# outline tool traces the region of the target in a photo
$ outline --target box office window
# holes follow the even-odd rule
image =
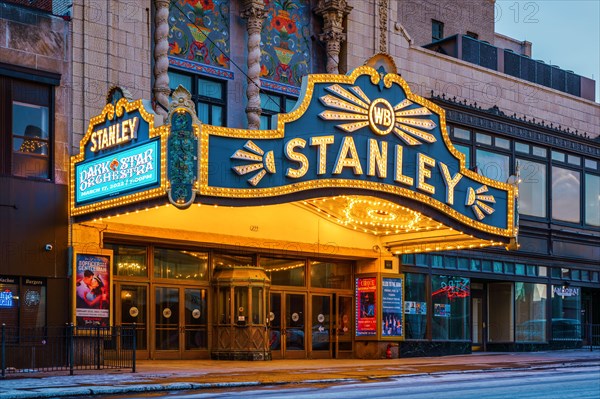
[[[516,341],[521,342],[544,342],[547,340],[546,335],[546,312],[547,292],[545,284],[540,284],[517,282],[515,284],[515,305]]]
[[[338,263],[313,261],[311,264],[310,276],[311,286],[315,288],[329,288],[352,289],[352,265],[349,263]]]
[[[154,278],[162,278],[182,280],[195,280],[199,281],[208,280],[208,253],[203,252],[158,248],[154,248]]]
[[[52,179],[51,162],[53,131],[52,133],[53,91],[52,86],[0,76],[0,106],[5,117],[0,120],[0,174],[9,174],[22,177],[44,179]]]
[[[114,244],[107,244],[106,249],[112,249],[114,254],[113,272],[115,276],[142,277],[148,277],[146,247],[142,246],[137,246]]]
[[[470,290],[470,279],[462,277],[454,276],[433,275],[431,283],[432,287],[432,338],[435,340],[459,340],[463,341],[470,340],[469,318]]]
[[[426,339],[427,313],[426,274],[405,273],[405,301],[404,305],[406,336],[407,339]]]
[[[305,286],[305,275],[306,263],[305,259],[286,259],[278,258],[260,257],[260,266],[263,267],[266,273],[271,280],[271,285],[292,286]]]

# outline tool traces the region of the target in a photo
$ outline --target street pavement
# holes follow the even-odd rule
[[[6,379],[0,379],[0,399],[23,398],[48,398],[102,395],[165,391],[245,387],[265,385],[354,382],[432,374],[475,373],[514,370],[527,370],[600,365],[600,351],[578,350],[563,351],[503,353],[486,352],[452,356],[369,360],[355,359],[244,361],[182,360],[138,361],[136,373],[126,370],[76,371],[76,375],[70,376],[65,372],[26,374],[8,374]]]

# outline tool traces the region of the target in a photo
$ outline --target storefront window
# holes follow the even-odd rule
[[[154,253],[154,278],[162,278],[184,280],[208,280],[208,253],[182,250],[165,249],[161,248],[155,248]]]
[[[114,257],[113,266],[113,273],[117,276],[126,276],[147,277],[147,270],[146,247],[140,246],[134,246],[114,244],[107,244],[106,247],[113,250]]]
[[[18,323],[19,319],[18,315],[19,311],[19,291],[18,278],[8,277],[0,277],[0,321],[10,327],[18,327]]]
[[[513,283],[488,283],[488,340],[491,342],[514,342],[514,318]]]
[[[218,316],[217,321],[220,324],[227,324],[231,323],[231,287],[221,287],[219,290],[218,306],[217,313]]]
[[[24,278],[22,280],[22,293],[23,297],[21,303],[21,328],[43,328],[46,324],[46,287],[45,280]]]
[[[405,317],[406,339],[426,339],[427,312],[426,281],[426,275],[422,274],[409,273],[405,273],[405,310],[404,308]]]
[[[576,171],[556,167],[552,167],[552,218],[559,220],[576,223],[580,222],[580,173]]]
[[[311,286],[315,288],[329,288],[352,289],[352,265],[348,263],[337,263],[313,261],[311,264]]]
[[[585,223],[594,226],[600,226],[600,176],[596,175],[586,174],[585,177]]]
[[[524,159],[517,159],[520,169],[521,182],[519,185],[519,213],[539,217],[546,217],[546,187],[547,183],[546,172],[546,165],[541,163],[529,161]]]
[[[554,285],[552,291],[552,340],[581,340],[581,324],[580,320],[581,310],[581,302],[580,289],[576,288]]]
[[[432,275],[432,305],[433,309],[432,326],[432,338],[435,340],[460,340],[465,341],[470,340],[470,331],[468,323],[469,319],[470,287],[470,280],[466,278],[454,276],[444,276]]]
[[[515,307],[516,329],[516,341],[527,342],[546,342],[546,302],[547,296],[545,284],[539,284],[515,282]]]
[[[265,272],[271,280],[271,285],[292,286],[305,286],[305,275],[306,263],[304,259],[286,259],[262,257],[260,259],[260,266],[264,268]]]

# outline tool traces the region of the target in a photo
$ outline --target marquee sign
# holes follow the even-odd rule
[[[291,112],[274,116],[274,130],[246,130],[200,124],[197,119],[191,97],[182,87],[174,91],[166,124],[155,129],[153,115],[146,110],[140,100],[131,102],[123,98],[106,106],[101,115],[92,118],[79,155],[72,160],[71,208],[74,215],[92,212],[161,196],[183,210],[196,201],[239,206],[286,202],[339,195],[359,195],[382,198],[427,213],[497,237],[506,242],[516,237],[515,206],[517,186],[484,177],[466,168],[464,155],[453,147],[447,133],[444,111],[437,105],[412,93],[404,80],[397,74],[362,65],[347,75],[309,75],[304,80],[300,98]]]
[[[348,75],[310,75],[305,79],[299,101],[291,112],[275,116],[275,130],[259,131],[235,129],[204,125],[201,130],[199,194],[203,196],[246,199],[269,198],[271,202],[285,202],[290,195],[294,198],[316,198],[324,188],[330,193],[355,193],[375,196],[383,192],[387,198],[407,199],[421,203],[458,221],[485,232],[506,237],[516,237],[514,214],[516,186],[492,180],[466,169],[464,155],[453,147],[447,133],[444,111],[435,104],[412,93],[404,80],[397,74],[379,72],[368,66],[361,66]]]
[[[154,128],[154,113],[148,112],[142,100],[130,102],[125,96],[117,100],[108,102],[101,114],[91,119],[87,132],[81,142],[79,155],[72,157],[71,168],[71,210],[73,215],[104,209],[157,196],[164,195],[165,180],[163,162],[163,144],[160,135],[163,130]]]

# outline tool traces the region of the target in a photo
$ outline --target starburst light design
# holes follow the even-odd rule
[[[369,125],[373,132],[379,135],[386,135],[393,132],[408,145],[419,145],[424,142],[431,143],[437,141],[434,135],[428,132],[437,126],[433,120],[424,117],[432,115],[431,111],[425,107],[411,107],[415,104],[407,98],[393,106],[385,98],[379,98],[372,100],[357,86],[352,86],[348,90],[337,84],[325,88],[330,94],[320,97],[321,102],[327,107],[335,109],[322,111],[319,115],[323,120],[350,121],[335,126],[348,134]]]
[[[258,170],[258,173],[254,174],[248,181],[252,186],[256,186],[266,174],[268,172],[272,174],[276,172],[276,168],[273,151],[265,153],[260,147],[250,140],[249,139],[243,147],[249,151],[241,149],[237,150],[231,157],[231,159],[235,159],[253,162],[246,165],[240,165],[231,168],[239,175],[244,175]]]
[[[465,204],[467,206],[471,206],[477,218],[480,220],[484,219],[485,215],[484,212],[490,216],[495,210],[485,202],[492,204],[495,203],[495,199],[493,195],[483,195],[483,193],[488,192],[487,186],[483,185],[476,190],[471,187],[468,188],[467,193]]]

